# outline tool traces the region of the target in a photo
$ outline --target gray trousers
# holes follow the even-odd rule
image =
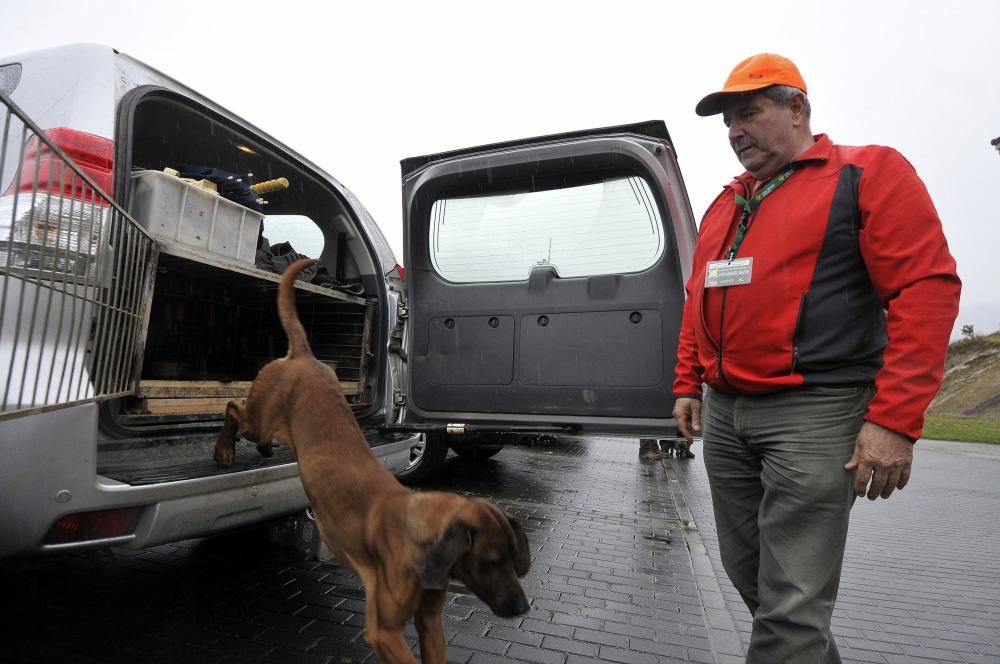
[[[782,664],[837,663],[841,661],[829,627],[838,590],[850,511],[854,501],[853,475],[843,470],[853,453],[856,438],[874,388],[870,386],[823,387],[814,385],[760,396],[735,396],[708,389],[703,411],[704,457],[710,483],[723,566],[753,616],[751,641],[746,661],[750,663]]]

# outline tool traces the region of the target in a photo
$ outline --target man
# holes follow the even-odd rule
[[[701,224],[680,334],[674,412],[681,434],[689,439],[703,428],[704,457],[709,476],[723,565],[754,617],[747,662],[840,662],[829,628],[840,577],[850,509],[856,495],[887,498],[909,481],[913,443],[921,434],[924,411],[939,388],[949,336],[957,313],[960,283],[932,201],[911,165],[892,148],[838,146],[825,135],[812,135],[806,84],[794,64],[781,56],[760,53],[736,65],[721,91],[706,96],[695,108],[700,116],[722,115],[735,154],[745,169],[711,204]],[[702,422],[702,384],[707,384]]]

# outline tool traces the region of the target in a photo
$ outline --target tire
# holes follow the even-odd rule
[[[504,434],[496,432],[477,432],[468,434],[448,436],[447,440],[453,451],[463,460],[471,462],[483,462],[493,457],[504,447],[505,439]]]
[[[424,481],[440,469],[444,462],[448,452],[449,446],[442,433],[426,433],[422,438],[422,443],[411,448],[409,465],[403,470],[398,472],[396,476],[400,481],[406,484],[417,484]]]
[[[502,443],[490,443],[470,444],[453,445],[451,449],[461,458],[469,461],[480,462],[490,459],[502,450],[504,446]]]

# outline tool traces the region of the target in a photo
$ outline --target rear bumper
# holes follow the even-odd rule
[[[89,404],[0,422],[0,557],[24,556],[114,546],[137,548],[188,538],[208,536],[303,510],[308,504],[295,463],[197,479],[133,486],[97,474],[97,405]],[[42,543],[54,522],[69,514],[136,506],[145,509],[132,535],[52,545]],[[373,446],[373,452],[393,473],[406,467],[415,437],[409,437]]]

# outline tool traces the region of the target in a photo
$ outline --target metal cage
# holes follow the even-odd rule
[[[113,180],[113,143],[108,139],[65,128],[42,130],[6,95],[0,92],[0,418],[121,396],[135,390],[147,318],[147,309],[157,255],[157,244],[105,191]]]

